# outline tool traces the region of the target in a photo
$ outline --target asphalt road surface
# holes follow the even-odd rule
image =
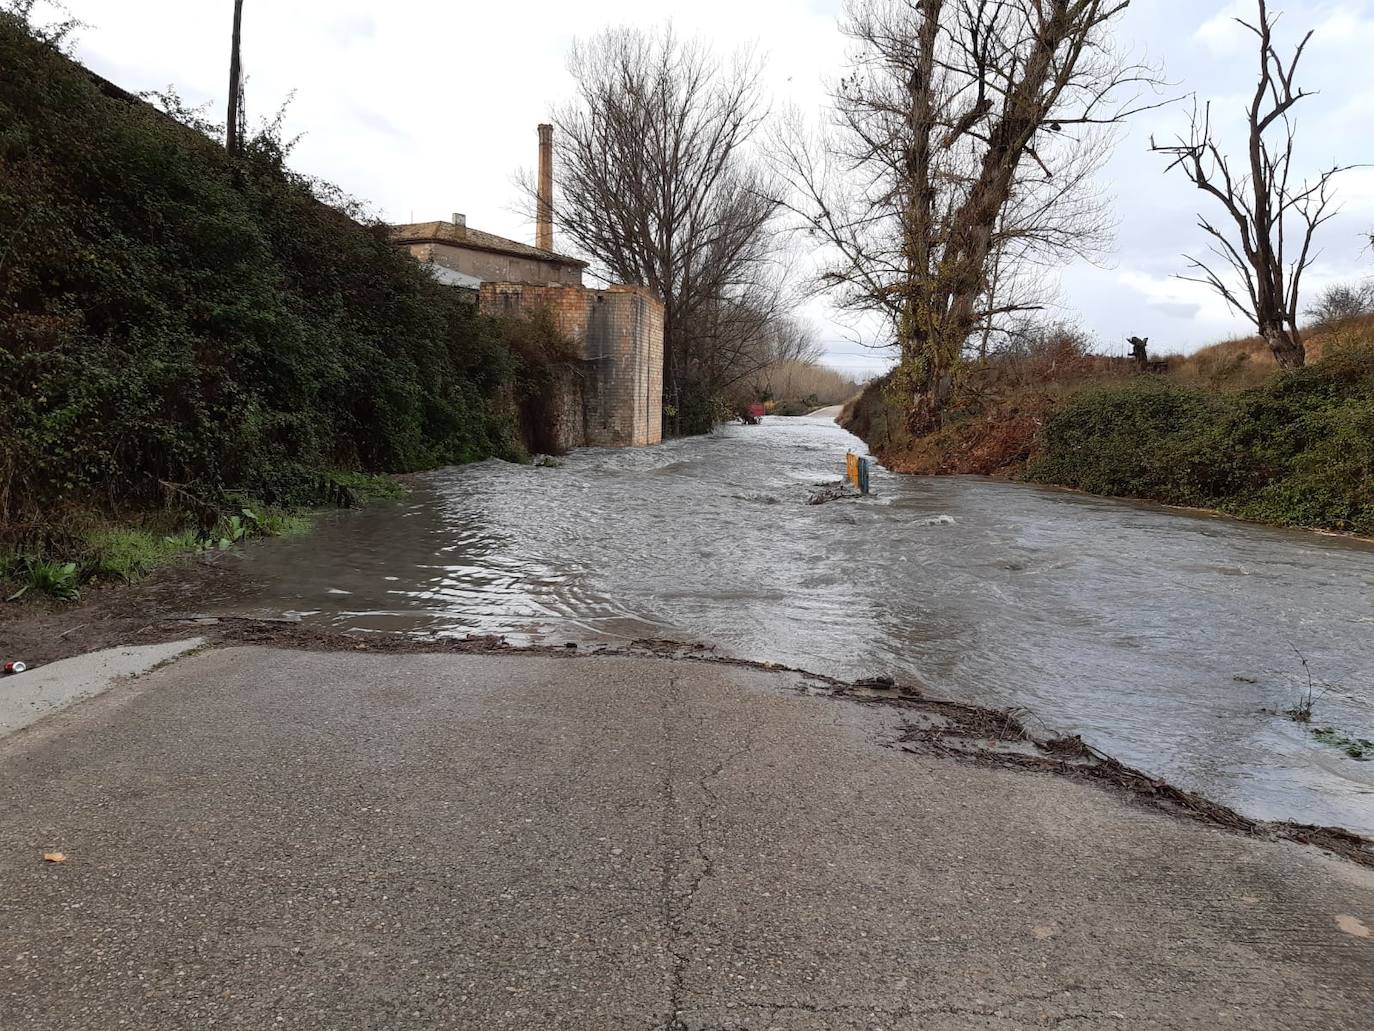
[[[891,749],[901,712],[799,693],[795,676],[665,659],[335,654],[233,647],[194,654],[0,739],[0,1029],[645,1029],[1216,1029],[1351,1029],[1374,1027],[1374,878],[1368,870],[1296,845],[1256,841],[1167,815],[1091,785]]]

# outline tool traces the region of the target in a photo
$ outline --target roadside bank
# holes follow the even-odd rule
[[[163,572],[167,582],[197,579],[187,564],[246,547],[265,539],[296,536],[310,532],[319,518],[329,513],[402,498],[406,490],[401,481],[389,476],[336,472],[321,475],[320,496],[330,498],[330,507],[276,506],[229,491],[216,504],[196,498],[191,513],[176,506],[162,511],[107,513],[75,506],[30,526],[27,537],[21,529],[15,542],[0,539],[0,622],[24,623],[26,615],[70,606],[92,592],[102,594],[109,605],[129,604],[117,591]]]
[[[251,534],[299,509],[335,504],[349,477],[406,472],[497,456],[522,460],[545,434],[542,414],[576,364],[547,320],[490,317],[391,243],[389,231],[360,201],[287,165],[290,144],[271,123],[230,155],[201,115],[172,94],[137,97],[83,68],[27,24],[28,3],[0,11],[0,121],[7,135],[0,209],[0,567],[0,576],[66,597],[92,576],[118,577],[202,542]]]
[[[1374,536],[1374,345],[1369,338],[1374,328],[1362,325],[1327,339],[1321,357],[1302,369],[1278,373],[1261,380],[1191,379],[1178,375],[1136,375],[1116,361],[1076,352],[1045,362],[1043,374],[1012,374],[993,361],[986,370],[971,370],[966,392],[951,403],[938,430],[914,435],[882,379],[845,407],[840,423],[864,440],[883,464],[893,471],[924,474],[977,474],[1073,488],[1101,496],[1139,499],[1222,513],[1270,525]]]

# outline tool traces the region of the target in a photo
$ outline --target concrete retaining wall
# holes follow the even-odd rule
[[[597,290],[571,286],[535,286],[524,284],[485,282],[481,288],[481,305],[490,314],[546,309],[558,329],[575,344],[585,367],[583,426],[583,443],[593,446],[617,447],[649,445],[661,441],[663,373],[663,305],[645,288],[620,286]]]

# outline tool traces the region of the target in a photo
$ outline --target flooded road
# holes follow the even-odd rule
[[[1340,825],[1374,835],[1374,762],[1359,762],[1314,736],[1313,728],[1331,728],[1351,738],[1374,738],[1374,545],[976,478],[925,479],[875,472],[872,498],[807,506],[816,483],[838,479],[846,449],[864,450],[859,441],[823,418],[770,420],[636,451],[581,451],[552,468],[488,463],[429,473],[406,500],[328,518],[311,536],[255,545],[241,561],[265,592],[224,612],[298,616],[339,629],[390,630],[426,635],[506,634],[513,640],[626,640],[649,637],[707,642],[735,656],[784,663],[849,678],[885,672],[938,695],[996,707],[1024,706],[1052,728],[1075,733],[1120,759],[1261,818]],[[1318,684],[1312,728],[1273,714],[1293,706],[1307,686],[1299,650]]]

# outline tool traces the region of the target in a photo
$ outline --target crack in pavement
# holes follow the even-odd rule
[[[704,799],[691,824],[695,827],[693,844],[697,866],[685,891],[674,893],[673,886],[683,865],[681,849],[665,852],[661,907],[672,964],[669,974],[669,1013],[667,1023],[657,1025],[670,1031],[688,1031],[682,1015],[686,991],[686,971],[694,955],[679,944],[686,934],[684,924],[703,884],[715,875],[718,856],[708,847],[707,821],[720,807],[722,800],[712,785],[728,768],[753,747],[753,731],[746,731],[744,743],[732,751],[696,780]],[[665,850],[672,839],[672,816],[679,806],[674,783],[676,765],[668,713],[680,700],[679,688],[680,678],[674,676],[669,682],[661,727],[663,750],[665,756],[663,786],[663,839]]]
[[[664,855],[660,897],[660,914],[665,928],[666,946],[670,956],[668,1012],[666,1019],[655,1024],[655,1029],[668,1029],[672,1031],[686,1031],[678,1013],[683,993],[686,961],[676,948],[672,895],[672,884],[681,860],[681,853],[675,849],[669,851],[674,840],[670,819],[678,806],[674,787],[675,757],[668,717],[668,707],[677,699],[680,677],[672,675],[664,693],[668,701],[661,710],[661,753],[664,757],[661,797],[660,837]]]
[[[1163,779],[1124,764],[1076,737],[1047,733],[1044,740],[1032,741],[1023,726],[1029,709],[991,710],[967,703],[927,696],[919,686],[900,685],[882,677],[851,681],[789,665],[718,654],[709,646],[680,641],[646,640],[573,648],[548,644],[515,645],[498,636],[420,640],[401,634],[371,634],[362,642],[356,633],[332,631],[295,622],[236,616],[163,615],[134,636],[170,639],[194,626],[194,633],[208,637],[216,647],[240,645],[326,652],[366,651],[375,654],[450,654],[554,657],[570,661],[609,657],[649,658],[754,670],[771,674],[794,674],[807,680],[807,694],[815,686],[837,701],[918,710],[964,728],[948,737],[963,740],[963,748],[940,747],[944,733],[917,732],[920,748],[909,741],[896,744],[903,752],[1064,777],[1123,793],[1175,817],[1203,822],[1251,838],[1289,841],[1321,849],[1364,866],[1374,868],[1374,840],[1341,828],[1250,818],[1204,796],[1175,787]],[[1009,739],[1031,741],[1039,753],[1034,756],[978,745],[1011,733]],[[216,632],[202,623],[213,618]]]

